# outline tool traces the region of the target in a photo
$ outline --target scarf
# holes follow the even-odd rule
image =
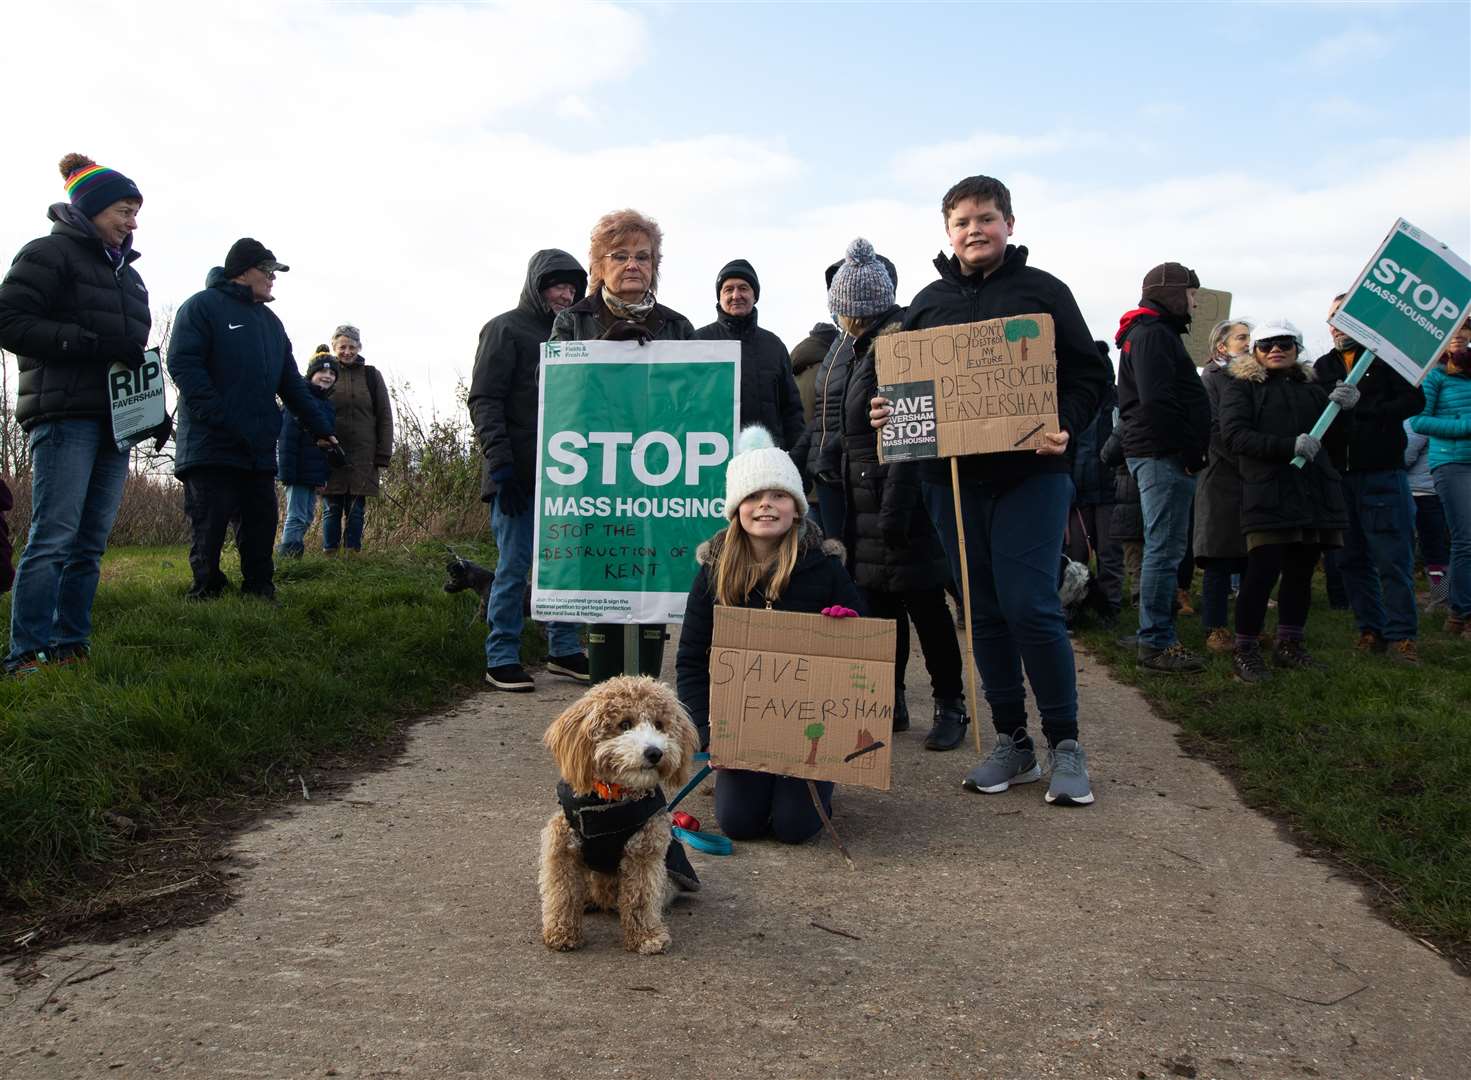
[[[656,300],[652,291],[646,292],[642,300],[631,304],[624,301],[614,294],[604,285],[601,293],[604,304],[616,318],[638,322],[644,321],[654,308]]]

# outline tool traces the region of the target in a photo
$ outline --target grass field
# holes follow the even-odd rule
[[[0,888],[10,903],[37,905],[73,879],[78,870],[118,853],[114,814],[145,822],[192,802],[223,795],[264,793],[288,783],[296,769],[323,751],[384,739],[401,716],[439,706],[478,681],[483,670],[484,624],[472,625],[475,597],[442,593],[444,548],[429,546],[333,561],[317,556],[277,565],[278,608],[233,595],[201,605],[182,599],[190,577],[183,549],[124,549],[108,552],[94,612],[93,660],[76,668],[44,670],[25,681],[0,680]],[[484,545],[458,546],[464,556],[492,566],[495,558]],[[225,567],[235,577],[232,553]],[[541,643],[528,626],[528,642]]]
[[[1444,614],[1421,617],[1421,667],[1410,669],[1353,650],[1357,632],[1350,613],[1329,610],[1322,592],[1315,596],[1308,628],[1308,645],[1329,671],[1280,673],[1267,685],[1249,687],[1231,678],[1228,656],[1214,657],[1207,673],[1191,676],[1154,675],[1137,668],[1132,652],[1116,645],[1115,636],[1132,631],[1133,610],[1127,608],[1117,630],[1083,630],[1078,638],[1122,680],[1137,685],[1161,714],[1181,724],[1191,744],[1229,768],[1249,802],[1286,819],[1306,844],[1333,854],[1377,888],[1387,914],[1406,929],[1436,941],[1465,960],[1471,960],[1471,645],[1440,632]],[[1206,656],[1199,618],[1180,619],[1180,636],[1187,646]]]

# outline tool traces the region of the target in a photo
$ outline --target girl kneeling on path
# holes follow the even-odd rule
[[[1271,319],[1253,328],[1250,352],[1229,364],[1230,381],[1222,388],[1219,411],[1220,438],[1235,457],[1242,482],[1241,526],[1249,556],[1236,604],[1234,665],[1235,677],[1252,684],[1270,679],[1259,640],[1270,595],[1280,575],[1277,637],[1271,659],[1282,668],[1322,668],[1302,647],[1314,569],[1323,549],[1341,547],[1348,522],[1341,480],[1320,440],[1308,433],[1330,400],[1349,410],[1358,403],[1358,388],[1341,384],[1328,391],[1315,381],[1312,368],[1300,362],[1302,339],[1299,329],[1284,319]],[[1325,434],[1330,448],[1344,441],[1345,425],[1334,423]],[[1290,463],[1297,454],[1308,460],[1301,470]]]
[[[709,656],[715,604],[825,614],[832,608],[860,609],[859,592],[842,566],[842,545],[824,540],[818,525],[808,520],[802,481],[788,453],[776,448],[771,435],[759,426],[743,430],[727,470],[725,504],[729,527],[700,546],[696,554],[701,565],[687,601],[676,661],[678,695],[700,732],[703,750],[709,743]],[[801,843],[822,828],[805,779],[737,769],[721,769],[715,784],[716,818],[725,836],[738,840],[758,838],[770,830],[783,843]],[[816,783],[825,810],[831,811],[832,782]]]

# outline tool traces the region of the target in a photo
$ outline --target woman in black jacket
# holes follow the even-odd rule
[[[1221,393],[1219,420],[1221,439],[1234,458],[1242,480],[1241,527],[1249,556],[1236,606],[1234,666],[1236,677],[1252,684],[1270,679],[1258,641],[1272,588],[1280,577],[1277,637],[1271,656],[1279,668],[1321,668],[1303,646],[1313,570],[1323,549],[1341,547],[1347,516],[1340,477],[1319,439],[1307,433],[1331,399],[1347,410],[1358,402],[1358,390],[1341,384],[1330,393],[1316,382],[1311,368],[1300,362],[1302,335],[1292,323],[1282,319],[1267,321],[1253,329],[1250,354],[1234,360],[1228,368],[1231,379]],[[1327,433],[1330,449],[1343,438],[1343,424],[1334,424]],[[1290,464],[1296,455],[1307,459],[1301,470]]]
[[[845,509],[842,539],[849,552],[849,569],[871,616],[896,619],[894,731],[906,731],[910,723],[905,694],[905,675],[910,649],[908,621],[914,621],[931,678],[935,707],[933,725],[924,743],[927,749],[946,752],[961,745],[970,719],[965,710],[962,662],[955,628],[945,600],[946,561],[929,517],[920,504],[919,468],[912,464],[880,464],[878,457],[878,434],[869,423],[869,401],[878,393],[874,348],[877,337],[899,331],[904,310],[894,304],[893,283],[866,240],[854,240],[829,289],[829,306],[845,333],[854,340],[853,358],[841,406],[841,470]]]
[[[19,373],[16,418],[28,435],[33,474],[31,523],[12,598],[10,648],[4,663],[6,675],[26,676],[43,663],[71,663],[89,656],[92,608],[100,573],[100,563],[120,504],[129,457],[113,440],[108,378],[114,363],[137,371],[142,365],[151,323],[148,293],[132,263],[140,256],[131,243],[143,197],[134,181],[79,154],[69,154],[59,163],[71,201],[51,205],[52,232],[23,246],[0,285],[0,347],[17,354]],[[168,431],[160,428],[156,440],[160,450]]]

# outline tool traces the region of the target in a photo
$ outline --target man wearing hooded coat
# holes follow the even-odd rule
[[[574,257],[561,249],[544,249],[531,256],[518,306],[490,320],[481,331],[467,402],[482,455],[482,501],[492,504],[489,519],[500,557],[487,606],[486,682],[497,689],[519,692],[534,690],[534,684],[520,664],[520,645],[524,619],[523,601],[533,553],[535,476],[539,411],[539,370],[541,345],[550,339],[556,314],[585,297],[588,276]],[[548,671],[586,682],[589,672],[575,624],[547,623]]]

